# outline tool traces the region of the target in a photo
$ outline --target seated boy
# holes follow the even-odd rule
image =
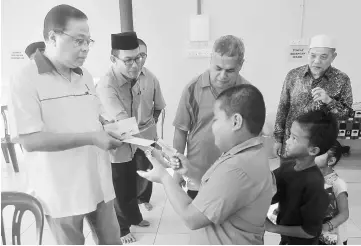
[[[279,213],[277,217],[277,225],[273,224],[268,218],[266,221],[266,230],[281,235],[281,244],[301,244],[305,245],[318,244],[318,238],[321,232],[324,216],[328,206],[329,202],[328,196],[324,189],[324,179],[321,172],[315,163],[315,157],[327,152],[336,140],[338,132],[336,119],[330,114],[328,114],[323,111],[312,111],[298,117],[292,124],[290,138],[287,140],[285,152],[287,159],[280,160],[282,165],[278,169],[274,170],[277,184],[277,192],[273,198],[272,204],[279,203]]]
[[[223,154],[208,170],[203,177],[199,192],[194,201],[188,196],[164,168],[165,164],[160,153],[154,149],[149,157],[153,165],[153,170],[147,172],[137,171],[141,176],[155,182],[162,183],[172,207],[185,223],[187,227],[194,231],[191,235],[190,244],[196,245],[203,244],[263,244],[265,218],[272,198],[273,179],[268,162],[268,157],[261,138],[259,136],[265,120],[265,106],[262,94],[257,88],[251,85],[240,85],[223,91],[218,97],[214,106],[214,116],[212,128],[215,139],[215,143]],[[192,170],[188,160],[183,155],[178,154],[182,166],[178,171],[192,178]],[[182,172],[188,168],[188,173]]]

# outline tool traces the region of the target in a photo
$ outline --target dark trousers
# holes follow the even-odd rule
[[[130,233],[130,225],[138,225],[143,219],[141,212],[140,212],[137,200],[136,185],[136,179],[138,175],[136,172],[136,166],[134,160],[129,162],[123,163],[112,163],[112,169],[113,183],[115,191],[116,196],[115,203],[115,209],[117,217],[118,222],[120,227],[120,233],[122,237]]]
[[[145,179],[138,175],[137,174],[136,180],[137,186],[136,184],[137,191],[137,195],[138,203],[140,204],[145,203],[149,203],[152,193],[153,183]],[[145,155],[145,154],[142,150],[138,149],[137,149],[134,156],[133,160],[137,169],[138,170],[147,171],[147,170],[152,168],[152,164],[151,163]]]
[[[194,200],[198,193],[198,191],[192,190],[187,190],[187,193],[189,197],[193,200]]]

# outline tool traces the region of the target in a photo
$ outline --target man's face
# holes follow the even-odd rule
[[[315,155],[319,152],[313,147],[309,145],[309,133],[302,128],[300,124],[296,121],[292,123],[291,129],[291,133],[289,138],[286,142],[286,146],[285,151],[286,157],[301,158],[306,157],[311,155]]]
[[[221,152],[225,152],[229,150],[229,145],[230,147],[229,141],[233,134],[234,134],[232,117],[228,117],[226,113],[223,109],[221,109],[222,102],[219,100],[217,100],[214,105],[214,114],[212,126],[212,130],[215,140],[215,145],[219,148]]]
[[[138,77],[140,69],[141,69],[142,59],[140,59],[139,50],[139,48],[137,48],[133,50],[121,50],[119,51],[119,55],[113,59],[113,63],[115,64],[116,68],[116,70],[125,76],[129,78],[134,79]]]
[[[237,77],[242,66],[238,60],[238,58],[236,57],[221,56],[221,55],[217,53],[213,53],[212,55],[210,67],[210,77],[212,84],[213,85],[218,88],[223,90],[228,88],[234,85],[237,79]]]
[[[56,33],[56,45],[55,43],[56,56],[59,60],[63,64],[70,68],[75,68],[83,65],[87,56],[89,51],[89,47],[88,43],[90,39],[89,27],[86,19],[81,20],[75,19],[70,19],[67,24],[65,29],[63,33]]]
[[[308,61],[309,67],[313,75],[321,75],[324,73],[334,60],[337,54],[335,53],[333,49],[327,48],[312,48],[309,50],[308,57]]]

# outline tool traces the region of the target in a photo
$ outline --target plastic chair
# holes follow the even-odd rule
[[[21,224],[22,218],[24,214],[27,210],[31,211],[35,217],[36,225],[37,241],[40,246],[42,242],[44,223],[44,216],[43,209],[39,201],[34,197],[28,194],[20,192],[1,192],[1,231],[2,241],[3,245],[6,245],[5,231],[4,227],[3,216],[3,211],[5,207],[11,205],[15,206],[15,209],[13,217],[12,228],[12,245],[20,245],[21,243],[20,237],[21,233]]]
[[[5,161],[8,163],[11,161],[12,164],[15,172],[19,172],[19,167],[16,155],[15,146],[13,142],[11,140],[10,135],[8,131],[8,123],[6,113],[7,109],[8,109],[6,105],[2,106],[1,107],[1,113],[3,118],[4,124],[5,137],[1,139],[1,146]],[[10,158],[9,160],[9,156],[10,154]]]

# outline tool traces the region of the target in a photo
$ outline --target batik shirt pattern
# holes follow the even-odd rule
[[[300,115],[315,109],[326,108],[331,112],[339,119],[347,118],[352,112],[352,105],[353,101],[351,83],[349,78],[346,74],[331,66],[327,69],[324,75],[318,79],[314,79],[309,69],[308,65],[305,65],[291,70],[287,75],[283,85],[276,118],[274,136],[277,142],[285,143],[285,141],[289,138],[292,122]],[[320,101],[314,103],[311,91],[317,87],[319,87],[325,90],[332,100],[328,105],[324,104]]]

